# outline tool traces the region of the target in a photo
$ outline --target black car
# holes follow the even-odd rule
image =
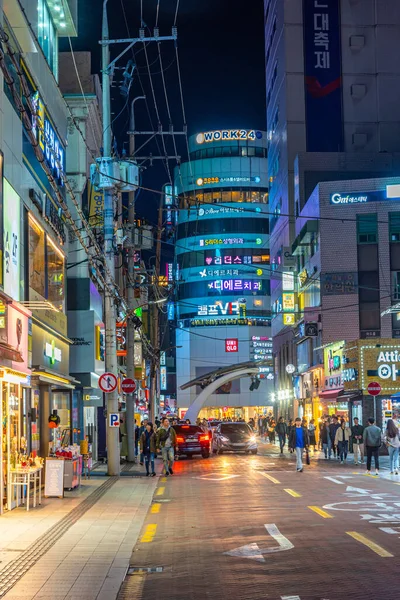
[[[204,458],[208,458],[210,454],[210,435],[204,432],[202,428],[196,425],[179,424],[173,426],[177,436],[177,445],[175,453],[178,456],[186,456],[191,459],[194,454],[200,454]]]
[[[212,442],[212,452],[221,454],[225,451],[231,451],[235,452],[240,451],[247,453],[257,454],[258,449],[256,436],[248,424],[239,422],[225,422],[220,424],[214,432]]]

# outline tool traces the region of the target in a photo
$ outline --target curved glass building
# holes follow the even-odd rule
[[[183,391],[179,389],[181,385],[223,366],[272,357],[270,298],[270,273],[267,145],[266,133],[254,130],[219,130],[196,134],[189,139],[190,160],[175,170],[175,189],[179,199],[179,217],[176,231],[175,252],[177,271],[177,306],[178,324],[176,341],[177,349],[177,405],[182,415],[202,389],[198,385]],[[248,417],[270,405],[270,394],[273,390],[273,371],[271,367],[260,368],[260,378],[250,391],[251,379],[247,377],[229,382],[210,396],[200,416],[211,417]]]

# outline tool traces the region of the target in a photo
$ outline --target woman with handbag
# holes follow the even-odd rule
[[[342,464],[347,460],[349,441],[351,436],[351,431],[348,424],[342,418],[340,426],[337,430],[335,436],[335,442],[334,442],[338,449],[338,453]]]
[[[399,475],[399,454],[400,446],[399,431],[393,420],[394,419],[388,419],[387,425],[384,437],[384,441],[387,447],[389,452],[390,470],[390,474]]]

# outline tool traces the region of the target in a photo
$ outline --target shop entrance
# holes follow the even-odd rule
[[[27,400],[30,390],[22,386],[21,384],[8,381],[3,381],[1,385],[1,412],[2,432],[1,455],[1,477],[2,481],[1,492],[1,514],[6,508],[10,510],[16,506],[16,497],[10,486],[10,473],[20,461],[20,457],[29,454],[28,445],[29,432],[28,413],[27,409],[28,405]]]

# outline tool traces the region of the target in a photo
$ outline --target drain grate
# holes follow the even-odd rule
[[[73,525],[91,508],[95,505],[102,496],[118,481],[118,477],[111,477],[93,492],[83,501],[60,520],[60,522],[50,529],[40,537],[16,558],[9,563],[0,573],[0,597],[4,596],[30,569],[64,534]]]
[[[132,575],[154,573],[160,573],[164,571],[164,567],[160,566],[154,567],[134,567],[132,566],[128,568],[127,575]]]

